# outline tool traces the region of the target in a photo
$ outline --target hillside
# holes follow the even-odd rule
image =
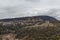
[[[50,16],[45,16],[41,15],[43,16],[34,16],[26,17],[14,18],[5,19],[1,19],[0,21],[7,21],[5,22],[10,21],[15,21],[22,20],[33,19],[39,19],[51,21],[56,21],[58,20]]]
[[[4,34],[9,34],[10,33],[17,34],[15,37],[15,39],[19,39],[22,40],[20,39],[25,40],[52,40],[50,39],[55,40],[59,40],[60,38],[60,21],[59,21],[56,19],[52,17],[48,16],[33,16],[31,17],[25,17],[19,18],[5,19],[1,19],[0,22],[0,35],[3,35],[4,37]]]

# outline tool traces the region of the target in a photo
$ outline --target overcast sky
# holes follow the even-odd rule
[[[0,0],[0,19],[10,18],[21,17],[30,16],[43,15],[47,15],[52,16],[60,20],[59,17],[60,19],[60,0]]]

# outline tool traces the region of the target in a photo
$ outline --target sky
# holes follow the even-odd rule
[[[33,16],[44,15],[48,15],[54,17],[59,20],[60,20],[60,0],[0,0],[0,19],[11,18],[22,17],[29,16]]]

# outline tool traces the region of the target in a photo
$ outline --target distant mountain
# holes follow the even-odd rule
[[[50,16],[33,16],[29,17],[23,17],[17,18],[5,19],[0,19],[0,21],[6,21],[4,22],[13,21],[24,20],[26,20],[30,18],[31,19],[42,19],[44,21],[58,21],[58,20]]]
[[[53,17],[49,16],[36,16],[36,17],[41,19],[45,21],[59,21]]]

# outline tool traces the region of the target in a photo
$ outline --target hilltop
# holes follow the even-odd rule
[[[26,17],[14,18],[2,19],[0,19],[0,21],[15,21],[22,20],[26,20],[30,18],[31,19],[42,19],[44,22],[45,20],[52,21],[58,21],[58,20],[50,16],[29,16],[31,17]]]

